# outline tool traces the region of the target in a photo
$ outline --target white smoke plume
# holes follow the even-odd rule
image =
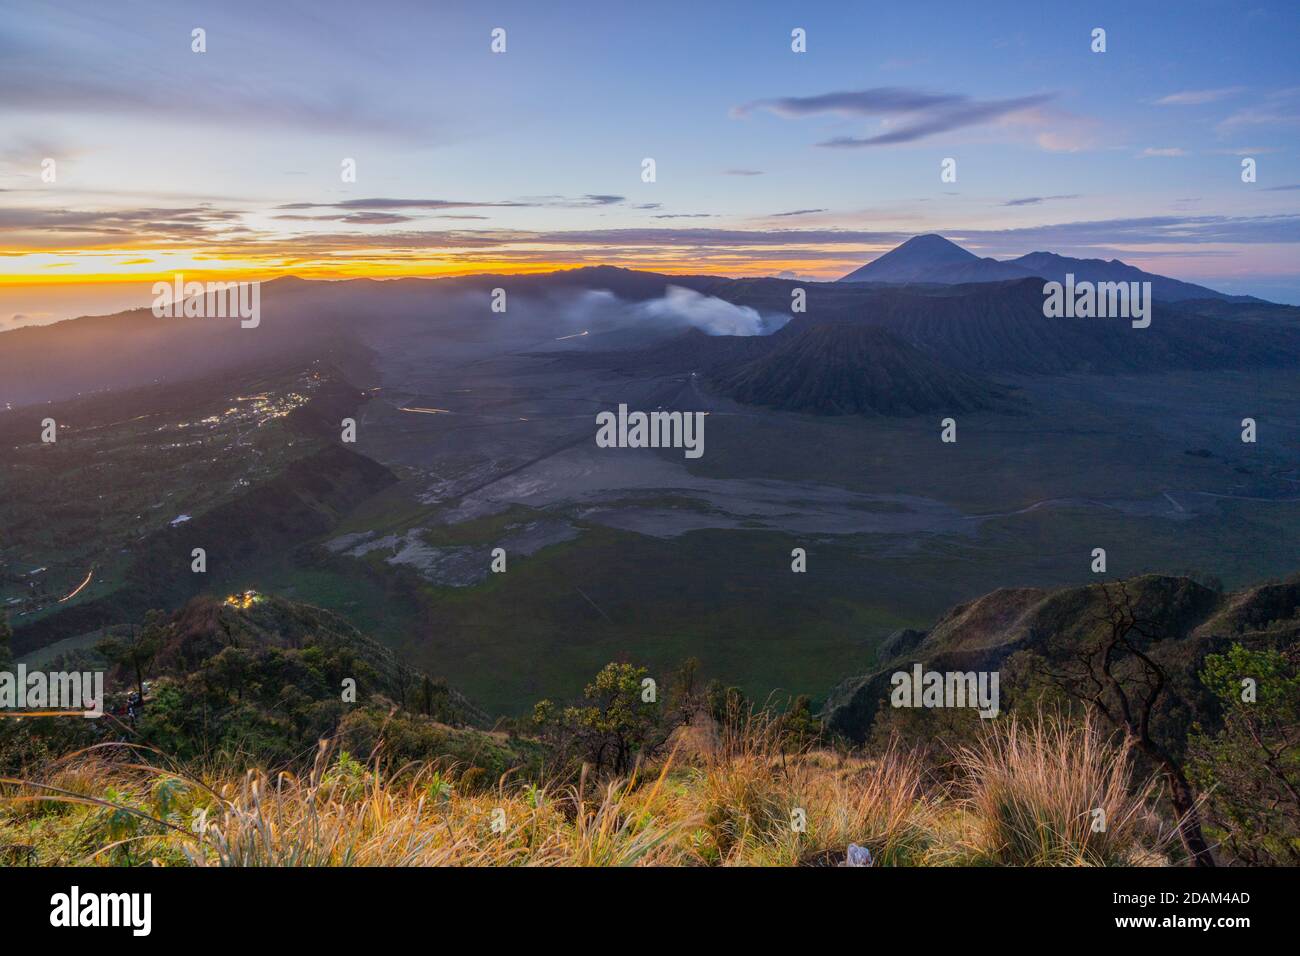
[[[751,307],[736,305],[719,298],[705,295],[686,288],[669,285],[662,298],[637,304],[633,309],[648,319],[698,328],[710,335],[748,336],[770,334],[786,322],[784,317],[765,317]]]
[[[582,327],[629,326],[644,329],[658,329],[665,332],[694,327],[710,335],[750,336],[771,334],[784,325],[790,317],[781,315],[763,315],[751,307],[738,305],[682,287],[669,285],[661,298],[629,303],[608,290],[588,290],[568,301],[561,311],[566,322]]]

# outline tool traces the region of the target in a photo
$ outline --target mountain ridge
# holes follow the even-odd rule
[[[887,704],[892,674],[917,664],[934,671],[996,670],[1013,668],[1016,654],[1034,654],[1049,660],[1094,638],[1103,624],[1108,598],[1102,584],[1054,588],[1002,587],[950,608],[926,631],[898,632],[881,645],[875,668],[864,675],[843,679],[829,694],[822,714],[830,729],[853,741],[865,741],[878,717],[891,713]],[[1207,653],[1221,653],[1232,641],[1256,648],[1284,648],[1300,641],[1300,623],[1292,614],[1300,595],[1300,574],[1223,594],[1184,576],[1150,574],[1127,579],[1119,584],[1132,599],[1134,612],[1152,623],[1156,637],[1144,649],[1176,678],[1181,693],[1191,700],[1198,695],[1195,678]],[[1186,714],[1172,706],[1161,723],[1186,719]]]
[[[1203,286],[1147,272],[1120,260],[1082,259],[1038,250],[1007,261],[979,257],[939,234],[923,234],[912,238],[837,280],[841,282],[858,282],[955,284],[1035,277],[1053,281],[1063,281],[1067,273],[1074,275],[1076,281],[1103,282],[1151,281],[1153,297],[1164,300],[1213,299],[1235,302],[1264,302],[1254,296],[1235,296]]]

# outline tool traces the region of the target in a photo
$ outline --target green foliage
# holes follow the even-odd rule
[[[720,724],[734,724],[743,719],[748,709],[747,697],[739,687],[727,686],[717,679],[711,679],[705,688],[705,699],[710,716]]]
[[[30,770],[47,766],[63,754],[101,742],[103,721],[52,716],[18,719],[0,719],[0,776],[19,776]]]
[[[133,728],[113,719],[86,721],[46,718],[0,722],[0,774],[31,775],[66,753],[108,740],[126,739],[154,747],[181,763],[232,761],[240,765],[292,766],[312,757],[319,741],[346,729],[353,752],[367,756],[382,739],[389,757],[424,761],[446,758],[486,780],[535,757],[524,744],[510,749],[485,733],[452,734],[451,729],[483,718],[474,706],[445,683],[401,665],[391,652],[360,634],[335,614],[272,597],[248,609],[231,609],[212,599],[196,599],[169,619],[157,611],[149,612],[140,628],[119,627],[98,645],[97,652],[115,666],[107,686],[111,708],[120,705],[126,689],[141,693],[145,701]],[[344,680],[356,681],[356,701],[343,702]],[[394,710],[391,697],[404,699],[407,711]]]
[[[927,708],[893,708],[886,699],[881,702],[879,713],[872,725],[866,748],[873,752],[883,752],[893,744],[913,753],[925,770],[936,778],[949,781],[957,779],[960,771],[953,759],[954,749],[978,745],[991,725],[988,720],[980,718],[975,709],[951,707]]]
[[[108,662],[122,668],[135,681],[137,692],[144,698],[144,682],[151,672],[155,659],[162,648],[166,632],[166,618],[162,611],[151,610],[146,613],[143,627],[137,630],[133,625],[126,634],[106,638],[97,645],[96,649]]]
[[[330,793],[335,800],[357,801],[373,783],[375,779],[364,764],[357,760],[347,749],[340,751],[334,762],[322,777],[322,789]]]
[[[100,722],[59,717],[38,717],[19,720],[0,719],[0,775],[18,775],[27,769],[45,766],[62,754],[99,742]],[[12,671],[14,664],[9,643],[13,633],[6,613],[0,610],[0,671]],[[64,658],[60,658],[50,670],[92,670],[96,668],[66,665]]]
[[[683,661],[672,675],[669,691],[668,705],[669,711],[676,722],[687,725],[691,723],[702,703],[702,689],[700,685],[700,677],[701,663],[696,657],[691,657]]]
[[[135,729],[139,739],[182,761],[226,755],[270,765],[292,764],[312,755],[320,739],[334,735],[348,712],[376,705],[381,713],[389,711],[389,694],[436,720],[458,725],[478,716],[470,704],[443,683],[401,666],[389,652],[356,632],[337,616],[315,608],[270,598],[248,609],[232,609],[210,599],[190,603],[169,621],[156,611],[147,614],[143,627],[101,642],[98,650],[118,666],[118,675],[142,690],[146,676],[154,678]],[[428,741],[404,740],[405,748],[423,760],[438,755],[423,748]],[[343,701],[344,681],[355,680],[356,700]]]
[[[796,750],[803,750],[820,741],[823,734],[823,725],[820,719],[813,714],[810,699],[807,695],[801,695],[796,698],[791,706],[781,717],[780,728],[784,739]]]
[[[1207,657],[1200,679],[1223,709],[1223,726],[1217,733],[1208,734],[1197,725],[1189,741],[1190,774],[1208,798],[1209,813],[1224,852],[1249,865],[1300,865],[1300,666],[1300,651],[1252,650],[1235,643],[1226,653]]]
[[[345,710],[340,698],[326,686],[323,675],[303,659],[300,651],[273,649],[257,653],[230,647],[186,676],[160,679],[153,688],[137,727],[142,740],[179,759],[186,760],[212,753],[241,753],[272,763],[286,762],[312,751],[318,739],[331,734]]]
[[[597,772],[609,770],[616,774],[625,774],[639,757],[656,753],[676,725],[657,701],[644,700],[643,683],[648,670],[625,663],[609,663],[585,689],[583,702],[561,709],[548,699],[540,702],[534,707],[534,722],[562,752],[592,764]]]
[[[515,770],[525,775],[538,772],[542,761],[541,747],[518,740],[506,741],[501,736],[474,729],[449,727],[423,715],[370,707],[360,707],[349,712],[340,722],[337,733],[341,744],[353,753],[366,755],[377,754],[392,772],[408,763],[436,762],[448,772],[456,772],[463,787],[470,789],[493,784],[508,771]]]
[[[425,789],[426,797],[435,805],[449,803],[454,793],[450,780],[446,779],[441,771],[437,771],[432,774]]]

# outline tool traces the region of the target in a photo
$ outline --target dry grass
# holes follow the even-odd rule
[[[1077,723],[1040,715],[1034,722],[1011,719],[988,730],[977,745],[961,748],[955,755],[965,783],[965,808],[974,832],[971,848],[977,861],[1022,866],[1089,865],[1133,865],[1146,861],[1160,840],[1152,835],[1153,780],[1134,785],[1130,742],[1113,743],[1089,717]]]
[[[922,791],[921,771],[915,758],[893,746],[874,759],[841,757],[827,752],[784,751],[777,725],[761,714],[723,732],[720,745],[691,776],[688,799],[703,821],[696,843],[706,862],[727,865],[783,865],[838,862],[850,841],[869,846],[878,864],[891,865],[919,862],[927,846],[933,803]]]
[[[436,866],[823,865],[841,862],[850,841],[869,847],[877,865],[1009,864],[1014,865],[1092,865],[1150,860],[1160,847],[1148,832],[1151,785],[1131,787],[1128,750],[1110,745],[1090,724],[1003,721],[977,745],[957,753],[960,793],[928,784],[916,757],[894,745],[872,757],[790,749],[773,722],[760,715],[721,731],[711,745],[687,760],[674,754],[652,771],[612,782],[587,780],[548,788],[504,778],[488,790],[436,764],[385,769],[378,758],[365,765],[323,744],[312,768],[301,776],[286,773],[164,770],[100,748],[66,758],[39,782],[0,781],[5,790],[0,816],[0,846],[32,846],[40,863],[205,865],[210,866]],[[1106,829],[1091,828],[1095,807],[1106,813]]]

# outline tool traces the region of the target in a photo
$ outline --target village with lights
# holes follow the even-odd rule
[[[124,584],[137,551],[165,529],[176,529],[282,473],[286,465],[316,448],[316,442],[285,423],[292,414],[306,407],[322,381],[319,368],[284,373],[259,374],[174,385],[160,385],[112,395],[91,395],[68,402],[38,406],[39,417],[50,417],[59,425],[55,442],[34,441],[28,411],[0,410],[0,443],[8,465],[0,475],[0,493],[6,508],[6,536],[0,543],[0,606],[13,620],[36,619],[77,604],[106,598]]]

